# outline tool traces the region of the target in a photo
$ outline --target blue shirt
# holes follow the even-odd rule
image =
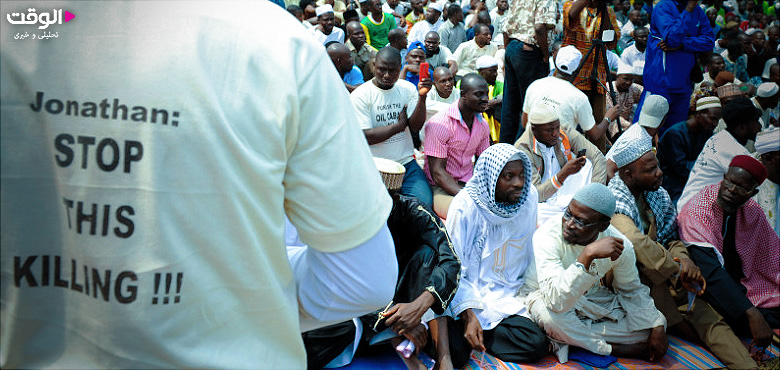
[[[675,124],[665,131],[663,135],[659,140],[657,151],[657,156],[659,161],[660,167],[663,172],[663,186],[669,194],[673,202],[677,202],[681,195],[689,176],[695,162],[712,133],[692,133],[688,130],[687,121],[683,121]]]
[[[692,89],[692,82],[690,78],[690,73],[696,62],[696,52],[711,52],[714,44],[711,26],[705,12],[697,5],[691,13],[684,9],[686,2],[682,4],[682,11],[677,8],[678,3],[672,0],[663,0],[654,6],[648,43],[643,78],[645,89],[652,93],[658,94],[665,93],[690,93]],[[664,53],[658,46],[660,42],[665,40],[669,48],[682,48]]]
[[[353,64],[352,68],[349,72],[344,75],[343,82],[344,82],[350,85],[356,86],[360,85],[364,83],[363,76],[361,69]]]

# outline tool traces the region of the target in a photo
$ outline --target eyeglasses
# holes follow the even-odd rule
[[[563,215],[563,219],[569,221],[573,221],[576,226],[581,229],[584,229],[593,226],[597,224],[602,221],[597,221],[590,223],[585,223],[583,222],[579,219],[574,217],[570,211],[568,207],[567,208]]]
[[[728,190],[733,191],[739,195],[744,196],[750,195],[751,191],[752,190],[748,190],[743,187],[732,182],[724,177],[723,184]]]

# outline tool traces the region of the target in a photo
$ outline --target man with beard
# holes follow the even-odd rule
[[[458,66],[456,62],[452,57],[452,52],[447,47],[440,44],[440,37],[438,33],[434,31],[430,31],[425,35],[424,42],[426,50],[426,62],[428,62],[431,68],[436,68],[442,66],[448,67],[451,73],[454,75],[458,72]]]
[[[373,78],[373,65],[377,50],[367,43],[366,42],[366,34],[361,24],[355,20],[347,24],[347,30],[348,38],[346,45],[350,51],[353,61],[358,68],[360,68],[363,74],[364,81],[367,81]]]
[[[400,194],[417,197],[420,202],[430,207],[432,203],[431,190],[425,175],[413,157],[414,151],[412,133],[419,132],[425,122],[426,110],[426,95],[432,85],[429,78],[423,78],[417,87],[406,80],[399,80],[401,65],[400,53],[392,47],[385,47],[377,53],[375,65],[375,76],[371,81],[360,86],[350,95],[351,100],[359,122],[373,155],[377,157],[393,160],[403,165],[406,169]]]
[[[687,291],[699,295],[706,291],[706,284],[698,266],[692,261],[684,244],[680,240],[677,232],[676,215],[674,204],[665,189],[661,187],[663,173],[652,150],[652,142],[648,136],[642,136],[627,140],[620,140],[613,148],[614,154],[613,158],[619,169],[618,174],[609,181],[609,188],[616,197],[616,212],[610,223],[631,241],[636,255],[636,263],[641,281],[650,288],[650,294],[656,306],[666,317],[668,331],[690,341],[701,341],[729,368],[752,368],[756,366],[750,355],[729,327],[707,303],[699,302],[688,310],[678,310],[679,306],[688,307]]]
[[[680,197],[686,182],[697,158],[703,149],[706,142],[711,136],[722,115],[722,109],[720,101],[717,97],[702,97],[696,103],[696,109],[694,115],[686,121],[678,122],[670,127],[659,140],[657,156],[664,175],[663,184],[672,200],[675,204]]]
[[[478,157],[489,145],[489,128],[481,114],[488,108],[488,87],[484,78],[477,74],[468,74],[461,82],[461,96],[457,103],[452,103],[448,109],[433,116],[426,124],[424,142],[426,157],[424,169],[432,188],[434,211],[441,216],[446,217],[450,204],[455,196],[472,176],[473,168],[472,157]]]
[[[316,8],[317,20],[318,24],[314,29],[314,35],[317,41],[325,45],[331,42],[335,41],[340,43],[344,43],[344,31],[339,28],[335,27],[335,17],[333,7],[329,3]]]
[[[647,286],[641,283],[635,266],[636,258],[631,241],[625,238],[610,222],[616,207],[616,199],[604,184],[590,183],[576,192],[561,218],[551,218],[534,233],[533,240],[536,276],[527,278],[529,286],[536,289],[526,300],[532,317],[554,341],[557,355],[561,363],[568,362],[568,345],[573,345],[603,356],[630,357],[660,362],[668,347],[665,329],[666,321],[662,313],[655,308]]]
[[[443,22],[440,18],[442,11],[442,5],[434,2],[433,2],[426,8],[424,20],[415,23],[415,25],[410,29],[408,38],[410,42],[421,41],[425,38],[428,33],[437,31]]]
[[[471,353],[471,349],[489,353],[504,361],[515,362],[535,362],[548,353],[549,343],[545,334],[530,318],[524,296],[529,290],[526,285],[527,277],[534,273],[531,237],[535,229],[538,197],[536,190],[529,182],[532,164],[525,154],[511,145],[500,143],[490,147],[479,157],[474,168],[474,175],[452,202],[445,225],[462,265],[459,287],[448,309],[450,315],[460,319],[448,321],[452,354]]]
[[[758,191],[757,187],[766,179],[767,170],[759,161],[748,155],[737,155],[731,161],[727,171],[719,184],[713,184],[704,188],[684,206],[678,217],[680,236],[688,245],[690,256],[700,268],[708,286],[703,296],[725,319],[737,334],[752,336],[756,347],[765,347],[772,343],[772,330],[780,327],[780,239],[769,224],[761,208],[752,198]]]

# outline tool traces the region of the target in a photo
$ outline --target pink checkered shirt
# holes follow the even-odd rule
[[[424,147],[426,157],[430,156],[447,159],[446,170],[457,181],[467,182],[472,176],[473,172],[472,156],[478,156],[490,145],[489,140],[490,131],[487,123],[480,113],[475,113],[471,131],[463,120],[458,105],[458,101],[454,101],[449,108],[434,115],[427,123],[425,128]],[[425,161],[424,170],[430,183],[435,185],[430,170],[428,160]]]

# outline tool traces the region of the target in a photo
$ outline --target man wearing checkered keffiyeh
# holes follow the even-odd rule
[[[699,299],[689,312],[680,312],[677,306],[686,305],[686,287],[690,290],[694,283],[705,287],[699,268],[691,260],[684,244],[679,240],[676,218],[676,209],[665,189],[660,187],[662,176],[657,159],[652,151],[650,137],[638,137],[631,140],[620,140],[614,147],[614,159],[619,169],[615,177],[607,185],[616,197],[616,213],[610,222],[633,243],[637,259],[637,264],[642,282],[649,286],[656,306],[666,317],[669,331],[694,341],[702,340],[716,356],[730,368],[751,368],[756,366],[745,347],[710,305]]]

